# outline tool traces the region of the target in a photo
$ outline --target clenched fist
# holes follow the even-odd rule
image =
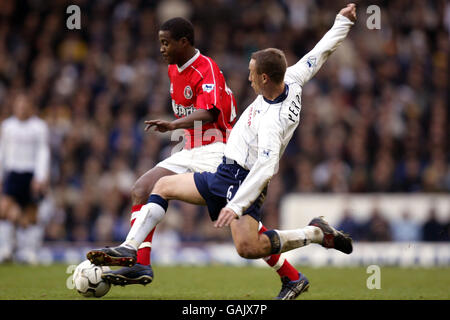
[[[353,22],[355,22],[357,18],[356,15],[356,5],[353,3],[349,3],[346,7],[340,10],[339,14],[340,14],[346,17],[352,21]]]

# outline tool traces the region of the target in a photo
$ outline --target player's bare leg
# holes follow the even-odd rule
[[[138,249],[135,266],[129,267],[124,267],[118,270],[113,270],[103,273],[102,277],[106,279],[114,285],[118,285],[139,284],[146,285],[152,282],[154,275],[152,270],[150,257],[151,253],[151,244],[155,228],[153,228],[148,234]],[[135,183],[131,191],[132,205],[132,209],[130,223],[131,227],[132,227],[143,205],[147,203],[150,194],[156,182],[163,177],[173,175],[176,173],[162,167],[157,166],[144,173]]]
[[[141,205],[146,204],[149,196],[158,180],[165,176],[175,175],[176,173],[162,167],[156,166],[145,173],[136,181],[133,187],[131,192],[132,204],[135,205]]]
[[[300,273],[294,268],[282,257],[278,254],[271,254],[272,246],[269,238],[263,234],[262,230],[268,230],[252,217],[248,215],[244,215],[240,219],[232,221],[231,226],[231,230],[234,243],[239,254],[246,258],[264,258],[268,264],[273,266],[267,261],[271,259],[279,263],[279,266],[284,268],[283,272],[289,270],[289,272],[296,272],[297,277],[293,280],[286,276],[281,276],[282,283],[282,287],[277,299],[294,299],[309,288],[309,283],[305,276]],[[206,205],[205,201],[198,191],[192,174],[185,174],[172,177],[166,177],[160,180],[154,188],[153,192],[162,196],[168,200],[176,199],[199,205]]]
[[[245,215],[231,222],[230,226],[235,246],[239,255],[245,258],[252,259],[263,257],[270,259],[271,257],[278,256],[276,258],[284,260],[279,254],[272,254],[272,245],[268,236],[261,232],[259,222],[249,215]],[[309,287],[309,281],[304,275],[297,271],[298,276],[294,281],[285,276],[281,278],[282,282],[282,286],[278,296],[274,299],[289,300],[296,299],[300,294],[307,291]],[[280,264],[284,264],[282,260]]]
[[[284,231],[274,230],[268,230],[262,234],[258,232],[258,222],[249,215],[244,215],[239,218],[231,221],[230,226],[235,246],[239,255],[245,258],[253,259],[276,254],[304,246],[310,243],[317,243],[327,248],[333,248],[348,254],[352,252],[352,242],[350,237],[336,230],[320,217],[312,220],[308,226],[304,228]],[[295,299],[303,292],[307,291],[309,287],[309,281],[305,276],[299,273],[299,279],[295,281],[289,281],[289,279],[284,279],[281,291],[275,299]]]
[[[205,201],[198,191],[194,179],[194,173],[187,173],[185,174],[179,174],[175,176],[168,176],[161,179],[157,182],[152,192],[159,195],[168,201],[171,200],[178,200],[186,202],[191,204],[198,205],[206,205]]]
[[[335,229],[331,226],[321,217],[314,218],[309,225],[303,228],[288,230],[269,230],[260,235],[256,236],[255,227],[255,222],[250,221],[250,217],[246,218],[246,214],[238,219],[233,219],[229,225],[233,233],[236,248],[238,252],[242,257],[250,259],[261,258],[270,254],[282,253],[314,243],[320,244],[326,248],[332,248],[347,254],[352,253],[352,239],[347,235]]]
[[[28,226],[37,224],[37,213],[38,209],[36,204],[32,204],[27,206],[23,209],[23,212],[20,216],[18,220],[18,224],[23,228],[27,228]]]
[[[21,215],[21,211],[20,206],[10,197],[4,195],[0,197],[0,217],[4,219],[6,219],[12,222],[12,223],[16,223]]]
[[[269,239],[267,236],[258,233],[259,222],[249,215],[245,215],[231,222],[230,227],[234,243],[237,251],[240,256],[249,259],[253,259],[265,257],[271,255],[271,244]]]
[[[193,177],[193,173],[188,173],[175,176],[167,176],[160,179],[156,184],[149,199],[149,203],[142,207],[125,241],[121,246],[113,248],[106,248],[88,251],[87,257],[92,263],[98,265],[121,266],[133,266],[136,262],[136,252],[138,248],[148,234],[162,219],[168,207],[168,200],[177,199],[194,204],[201,205],[205,204],[204,200],[198,192]]]

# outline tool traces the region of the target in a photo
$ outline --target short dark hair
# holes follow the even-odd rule
[[[256,62],[256,73],[260,74],[264,73],[268,75],[271,80],[276,83],[281,83],[284,79],[285,74],[287,67],[287,63],[286,58],[284,52],[278,49],[274,48],[269,48],[254,52],[251,56],[251,59],[254,59]]]
[[[195,38],[194,35],[194,28],[191,22],[185,19],[180,17],[176,17],[166,21],[161,25],[160,30],[163,31],[169,31],[172,39],[179,40],[184,36],[193,47]]]

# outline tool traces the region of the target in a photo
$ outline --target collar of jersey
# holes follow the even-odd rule
[[[287,98],[289,92],[289,88],[287,84],[285,84],[285,88],[283,92],[276,98],[274,100],[270,100],[266,98],[263,95],[264,101],[270,104],[275,104],[279,103],[283,101]]]
[[[194,62],[200,55],[200,52],[197,48],[196,50],[196,54],[190,59],[181,67],[180,66],[179,68],[177,64],[178,71],[180,73],[182,72]]]

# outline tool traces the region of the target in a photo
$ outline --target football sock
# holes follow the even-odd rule
[[[152,229],[152,230],[147,236],[144,240],[144,241],[139,247],[137,253],[137,263],[143,265],[150,265],[151,261],[151,250],[153,234],[154,234],[156,227]],[[138,213],[142,207],[144,205],[140,204],[142,205],[135,205],[132,207],[132,211],[131,226],[132,227],[136,219]]]
[[[13,252],[15,241],[15,228],[14,224],[7,220],[0,220],[0,262],[4,261],[3,260],[11,258],[11,256]]]
[[[265,262],[271,267],[278,273],[280,277],[288,277],[292,281],[299,280],[299,274],[298,270],[293,267],[281,254],[274,254],[263,258]],[[267,228],[260,223],[258,233],[260,234],[268,230]]]
[[[264,232],[268,236],[271,241],[273,248],[273,252],[282,253],[294,249],[305,246],[311,243],[321,243],[323,239],[323,233],[321,229],[317,227],[313,226],[308,226],[303,228],[290,230],[271,230]]]
[[[26,227],[18,227],[16,234],[16,240],[17,248],[15,253],[18,261],[26,263],[36,263],[38,259],[38,251],[42,245],[44,235],[44,231],[41,225],[33,224]]]
[[[137,215],[141,209],[143,205],[144,204],[140,204],[138,205],[133,205],[132,208],[131,217],[131,221],[130,223],[131,227],[132,227],[136,219]]]
[[[132,227],[129,232],[125,242],[121,245],[138,250],[139,246],[142,244],[149,234],[162,219],[166,211],[168,206],[168,202],[164,199],[158,195],[152,194],[149,199],[149,203],[141,207],[141,209],[137,215]]]
[[[150,265],[151,263],[151,250],[153,234],[154,234],[156,227],[151,230],[151,231],[147,236],[142,244],[139,246],[137,254],[137,263],[141,264],[142,265]]]

